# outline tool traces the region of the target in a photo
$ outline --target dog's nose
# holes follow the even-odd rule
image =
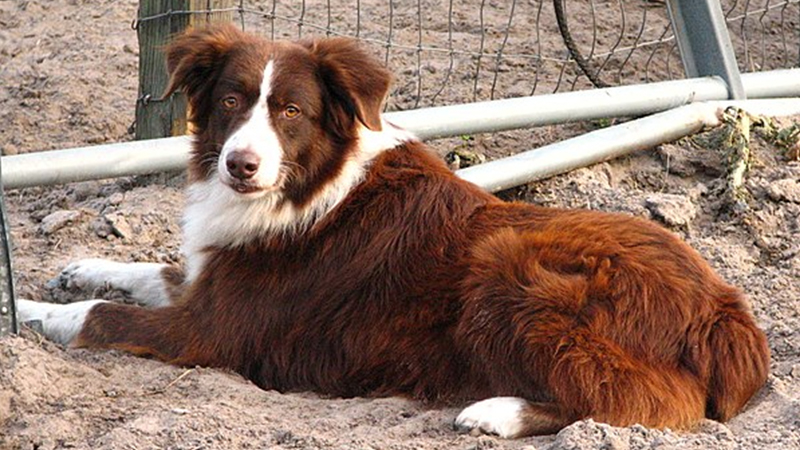
[[[260,159],[258,155],[251,151],[246,150],[231,152],[226,159],[226,166],[231,176],[238,179],[244,180],[252,178],[258,171],[260,163]]]

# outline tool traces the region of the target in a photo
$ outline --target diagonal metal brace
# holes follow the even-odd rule
[[[719,0],[666,0],[672,24],[687,77],[692,78],[710,76],[717,76],[723,79],[727,85],[730,99],[741,100],[746,98],[735,56],[722,9]]]

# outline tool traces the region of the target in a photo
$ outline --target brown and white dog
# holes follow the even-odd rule
[[[151,307],[145,308],[97,300],[61,305],[22,301],[19,306],[21,321],[41,320],[45,335],[61,343],[93,348],[119,349],[177,364],[232,368],[263,388],[285,391],[310,390],[336,396],[404,396],[445,404],[479,400],[456,417],[456,426],[511,437],[554,432],[578,419],[589,417],[615,425],[688,428],[704,417],[725,421],[735,415],[766,380],[769,363],[769,349],[740,292],[722,281],[696,252],[661,227],[639,218],[581,210],[559,210],[503,201],[456,177],[424,144],[381,118],[380,111],[389,86],[390,74],[349,39],[334,39],[296,43],[267,41],[226,26],[188,32],[168,47],[169,91],[181,90],[188,95],[196,137],[189,167],[188,203],[183,224],[186,271],[160,264],[125,264],[93,259],[73,263],[60,275],[66,283],[89,288],[108,283]]]

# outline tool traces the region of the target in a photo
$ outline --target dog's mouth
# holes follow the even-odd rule
[[[285,182],[285,177],[282,173],[273,185],[266,186],[260,185],[254,182],[232,179],[224,180],[224,183],[230,188],[238,194],[250,197],[255,197],[280,190]]]
[[[248,183],[236,182],[229,183],[229,187],[239,194],[251,194],[263,191],[264,189],[262,187]]]

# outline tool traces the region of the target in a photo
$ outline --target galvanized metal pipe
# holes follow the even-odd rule
[[[727,99],[728,93],[725,83],[717,78],[701,78],[547,95],[536,96],[390,113],[386,114],[387,119],[415,133],[423,139],[506,130],[576,121],[615,117],[644,115],[699,101]],[[190,137],[169,138],[6,156],[2,160],[2,183],[6,189],[108,178],[183,169],[186,164],[190,147]],[[743,74],[742,79],[748,98],[765,97],[800,97],[800,68],[761,73]]]
[[[192,137],[186,136],[159,139],[136,141],[59,150],[36,152],[2,157],[2,176],[3,186],[7,189],[60,184],[79,181],[145,174],[184,169],[187,163]]]
[[[392,113],[386,116],[393,122],[416,133],[424,139],[515,129],[577,121],[629,116],[642,116],[697,102],[729,99],[727,84],[719,78],[708,77],[572,92],[422,109]],[[742,80],[747,98],[800,97],[800,69],[788,69],[761,73],[743,74]]]
[[[800,69],[795,68],[793,69],[784,69],[761,72],[755,72],[742,74],[742,80],[745,92],[748,99],[759,99],[789,97],[800,97],[800,77]]]
[[[495,192],[573,170],[577,168],[608,160],[633,152],[676,140],[699,131],[705,127],[716,126],[719,122],[719,113],[728,106],[740,107],[753,114],[767,114],[779,116],[800,114],[800,99],[774,99],[699,103],[684,106],[618,125],[594,131],[577,137],[505,158],[457,171],[459,176],[482,187],[491,192]]]

